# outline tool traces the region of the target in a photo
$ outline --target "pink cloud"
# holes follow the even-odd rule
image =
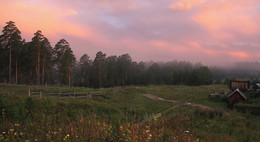
[[[249,58],[249,56],[246,52],[240,51],[235,51],[233,52],[228,52],[228,56],[229,55],[233,58],[241,59],[245,59]]]
[[[179,12],[186,11],[190,10],[192,8],[192,4],[189,3],[184,1],[178,1],[180,2],[176,2],[168,6],[171,10]]]
[[[172,3],[167,7],[170,9],[174,11],[180,12],[183,11],[188,11],[192,9],[194,7],[198,7],[196,6],[200,5],[206,1],[204,0],[172,0]]]
[[[212,1],[211,3],[208,1],[199,6],[201,7],[192,17],[192,19],[202,27],[207,29],[211,34],[213,37],[221,39],[229,39],[236,38],[237,35],[235,35],[229,31],[232,31],[237,32],[246,35],[255,34],[259,32],[260,29],[257,23],[259,22],[260,17],[256,18],[256,15],[252,15],[252,11],[255,9],[252,9],[252,5],[256,3],[260,3],[254,0],[244,1],[234,1],[230,0],[232,1]]]
[[[44,35],[54,44],[61,38],[67,38],[78,59],[83,53],[90,53],[93,59],[97,51],[102,51],[108,55],[117,55],[125,53],[129,53],[134,60],[142,61],[156,60],[160,61],[179,60],[186,60],[205,63],[220,63],[228,60],[232,61],[241,60],[260,60],[259,49],[260,26],[258,26],[260,22],[259,9],[259,0],[224,0],[165,0],[161,1],[155,0],[130,0],[118,1],[110,0],[88,1],[76,0],[72,2],[68,1],[58,1],[46,0],[31,1],[9,0],[11,1],[0,2],[0,11],[1,15],[0,24],[3,27],[7,21],[12,20],[16,22],[17,26],[22,32],[23,36],[29,41],[32,37],[34,32],[39,29],[42,30]]]
[[[4,18],[0,20],[3,22],[6,22],[10,20],[14,20],[18,26],[21,30],[21,31],[26,33],[26,35],[30,34],[32,37],[34,32],[38,30],[42,30],[46,35],[51,37],[52,38],[59,38],[58,33],[73,35],[71,36],[76,36],[81,38],[85,38],[90,37],[91,33],[92,32],[90,27],[85,26],[66,20],[66,17],[77,14],[76,10],[72,9],[58,9],[52,6],[43,7],[39,6],[42,4],[31,4],[27,2],[19,1],[15,1],[17,2],[10,2],[3,4],[6,6],[1,7],[2,11],[1,12]]]
[[[168,46],[168,43],[164,42],[166,41],[158,40],[152,40],[154,41],[150,41],[150,42],[152,46],[161,47]]]
[[[260,28],[259,27],[256,20],[250,15],[235,12],[230,14],[229,12],[228,14],[214,11],[204,11],[193,17],[193,20],[202,26],[208,29],[211,34],[218,38],[229,38],[227,39],[233,38],[234,35],[227,30],[230,30],[235,31],[240,33],[249,35],[252,34],[258,33]]]

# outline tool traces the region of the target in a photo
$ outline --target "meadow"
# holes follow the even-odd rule
[[[64,98],[45,96],[40,97],[36,96],[28,97],[28,90],[29,86],[14,86],[0,84],[0,141],[8,142],[11,141],[77,141],[139,141],[156,142],[160,141],[193,142],[212,142],[216,141],[231,142],[253,142],[260,141],[260,121],[259,116],[254,116],[248,113],[239,113],[234,110],[228,110],[225,102],[213,102],[208,100],[208,95],[215,92],[222,93],[229,89],[224,85],[184,86],[180,85],[176,86],[162,85],[157,86],[153,85],[149,86],[131,86],[102,89],[81,88],[53,87],[42,86],[33,88],[39,90],[46,92],[82,92],[105,91],[110,92],[101,96],[94,98],[82,98],[64,97]],[[213,110],[202,109],[194,106],[180,105],[164,101],[152,100],[142,94],[152,94],[165,99],[194,103],[209,106]]]

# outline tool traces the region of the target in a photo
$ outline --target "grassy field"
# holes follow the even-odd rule
[[[0,141],[99,141],[181,141],[185,142],[206,141],[223,141],[238,142],[250,141],[255,142],[260,141],[260,118],[247,113],[243,114],[235,111],[229,111],[226,107],[226,103],[222,102],[213,102],[208,100],[208,94],[216,92],[222,93],[228,88],[223,85],[195,86],[137,86],[119,87],[104,89],[53,87],[42,86],[34,89],[49,92],[79,92],[108,91],[109,93],[97,98],[53,98],[42,96],[42,98],[36,97],[27,98],[29,86],[16,86],[0,85]],[[166,99],[195,103],[210,106],[216,110],[206,110],[195,107],[178,105],[171,103],[148,99],[142,94],[151,94],[159,96]]]

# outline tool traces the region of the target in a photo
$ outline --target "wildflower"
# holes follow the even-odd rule
[[[14,124],[14,126],[19,127],[21,125],[19,124]]]
[[[67,134],[63,139],[64,140],[66,140],[70,135],[71,134]]]
[[[119,128],[121,131],[123,130],[123,126],[121,124]]]

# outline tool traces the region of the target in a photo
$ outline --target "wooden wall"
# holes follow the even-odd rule
[[[243,91],[244,91],[248,90],[250,86],[250,82],[248,81],[230,81],[230,89],[233,90],[237,89],[237,88]]]
[[[229,103],[235,103],[233,104],[240,103],[245,103],[245,99],[237,92],[236,92],[228,98]]]

